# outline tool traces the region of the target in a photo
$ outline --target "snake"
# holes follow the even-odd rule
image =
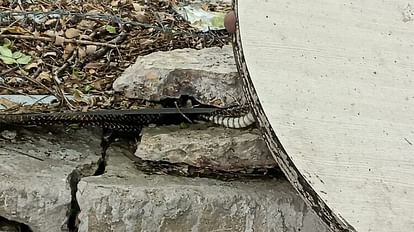
[[[233,106],[235,107],[221,108],[167,108],[127,110],[102,110],[86,112],[64,112],[42,113],[0,114],[0,124],[32,126],[43,126],[63,124],[65,125],[74,124],[81,126],[95,126],[107,129],[122,131],[139,131],[144,126],[151,124],[158,124],[158,125],[182,122],[193,119],[207,121],[217,125],[236,129],[247,128],[255,123],[253,116],[250,112],[249,108],[245,106]]]

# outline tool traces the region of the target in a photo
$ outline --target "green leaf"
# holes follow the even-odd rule
[[[88,93],[92,88],[92,86],[90,85],[86,85],[84,88],[84,93]]]
[[[8,57],[0,55],[0,59],[6,64],[12,64],[16,63],[16,60],[10,57]]]
[[[6,48],[10,47],[12,43],[9,39],[5,38],[4,40],[4,44],[2,46]]]
[[[110,25],[106,25],[105,28],[109,33],[114,34],[116,33],[116,28]]]
[[[12,54],[12,58],[17,59],[22,57],[23,55],[24,54],[18,51],[17,51]]]
[[[12,51],[8,48],[3,46],[0,46],[0,55],[2,55],[4,57],[10,57],[11,59],[12,55]]]
[[[22,54],[22,57],[19,58],[15,61],[19,64],[23,64],[24,65],[30,63],[30,61],[33,59],[29,56],[25,55]]]

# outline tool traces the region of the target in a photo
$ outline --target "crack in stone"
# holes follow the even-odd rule
[[[81,210],[79,204],[77,200],[76,194],[78,190],[78,184],[82,178],[93,176],[99,176],[104,174],[106,169],[107,163],[107,151],[111,145],[118,138],[127,138],[131,136],[129,135],[125,136],[125,134],[121,132],[113,131],[109,130],[107,131],[103,131],[100,144],[101,150],[101,156],[97,162],[92,164],[85,164],[79,167],[76,167],[68,176],[67,180],[69,184],[71,193],[71,199],[70,206],[68,212],[68,216],[66,224],[69,232],[77,232],[79,226],[80,220],[78,216]]]
[[[85,164],[79,167],[77,167],[68,175],[67,182],[69,183],[71,194],[71,200],[70,205],[68,211],[67,221],[66,225],[69,232],[78,232],[78,226],[80,222],[78,216],[81,210],[79,204],[77,200],[76,194],[78,190],[78,184],[82,178],[92,176],[102,175],[100,174],[96,174],[102,172],[97,170],[103,169],[102,174],[103,174],[105,170],[105,166],[104,162],[101,157],[96,163],[89,164]]]

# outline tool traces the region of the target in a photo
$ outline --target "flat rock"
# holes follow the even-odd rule
[[[178,98],[183,95],[192,96],[201,103],[218,106],[227,106],[245,102],[242,89],[231,46],[225,46],[222,48],[214,47],[200,50],[190,49],[181,49],[165,52],[155,52],[145,56],[138,57],[136,63],[125,70],[125,72],[113,83],[113,88],[116,92],[120,92],[129,98],[142,99],[150,101],[158,101],[169,98]]]
[[[19,130],[14,140],[0,140],[0,203],[0,217],[27,225],[35,232],[52,232],[61,231],[61,228],[66,228],[66,221],[71,199],[70,187],[67,181],[68,175],[78,167],[87,166],[93,166],[99,158],[99,152],[100,142],[99,137],[87,130],[53,133],[47,133]]]
[[[81,210],[79,231],[222,231],[280,231],[287,232],[291,231],[324,232],[328,230],[298,196],[288,182],[284,180],[257,180],[224,182],[212,179],[196,178],[188,178],[159,175],[145,175],[135,169],[129,160],[122,155],[122,151],[116,149],[109,151],[110,157],[105,175],[83,178],[79,183],[77,197]]]
[[[181,129],[177,126],[173,126],[158,128],[145,128],[142,133],[141,143],[140,143],[134,155],[144,160],[159,161],[166,161],[170,163],[184,163],[192,166],[206,168],[204,167],[214,168],[215,170],[236,172],[260,168],[272,168],[277,167],[277,164],[271,155],[265,143],[257,129],[245,130],[238,130],[219,127],[207,127],[203,125],[192,125],[186,129]]]

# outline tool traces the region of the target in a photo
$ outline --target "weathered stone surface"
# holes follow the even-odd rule
[[[238,75],[231,46],[225,46],[222,48],[215,47],[201,50],[189,49],[181,49],[165,52],[156,52],[146,56],[138,57],[136,63],[128,68],[113,84],[114,91],[122,92],[128,97],[148,100],[153,101],[158,101],[167,98],[178,98],[182,95],[186,95],[194,97],[202,103],[220,106],[227,106],[245,102],[241,86],[241,81]]]
[[[271,155],[258,130],[254,129],[250,130],[237,130],[220,127],[207,127],[203,125],[192,125],[187,129],[181,129],[177,126],[173,126],[158,128],[145,128],[142,133],[142,139],[135,153],[136,156],[144,160],[159,161],[166,161],[172,163],[185,163],[197,167],[211,167],[217,170],[235,172],[258,168],[272,168],[277,167],[277,164]]]
[[[235,231],[327,231],[326,227],[320,222],[317,216],[311,213],[286,180],[244,180],[228,182],[203,178],[188,178],[163,175],[146,175],[138,171],[125,154],[131,155],[131,151],[115,146],[108,151],[109,159],[104,175],[83,177],[78,185],[77,199],[81,209],[79,231],[218,231],[222,230]],[[0,219],[0,228],[13,231],[18,222],[23,223],[35,231],[63,231],[66,227],[71,194],[67,180],[70,173],[77,168],[85,170],[89,167],[91,175],[96,168],[96,162],[99,157],[99,134],[89,132],[86,130],[66,132],[46,133],[20,131],[10,140],[0,140],[0,217],[14,221],[11,225]]]
[[[76,168],[95,164],[99,157],[100,142],[99,137],[90,132],[85,130],[66,132],[47,133],[19,130],[14,140],[0,140],[0,216],[27,225],[35,232],[52,232],[61,231],[61,228],[66,228],[66,221],[71,199],[71,194],[67,179],[68,175]]]
[[[139,172],[119,150],[112,150],[106,173],[101,176],[83,178],[79,184],[77,198],[81,208],[81,217],[80,231],[201,231],[281,231],[285,232],[292,231],[323,232],[328,230],[297,195],[288,182],[284,180],[260,180],[224,182],[212,179],[175,177],[169,176],[145,175]]]

